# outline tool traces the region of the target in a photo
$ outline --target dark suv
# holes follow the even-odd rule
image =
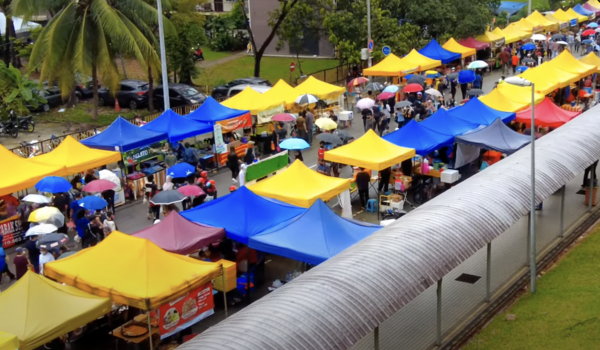
[[[229,90],[231,88],[238,85],[257,85],[268,86],[268,87],[272,86],[268,80],[260,78],[254,77],[248,78],[242,78],[234,80],[224,85],[218,86],[214,88],[212,93],[212,97],[218,100],[226,97]]]
[[[202,104],[207,97],[196,90],[196,89],[186,84],[170,83],[169,86],[169,103],[171,108],[176,107],[193,104]],[[153,96],[154,106],[160,108],[164,109],[163,89],[161,84],[153,92]]]
[[[139,80],[121,80],[119,90],[113,95],[108,88],[103,88],[99,89],[99,93],[98,106],[111,106],[115,104],[115,98],[118,100],[120,107],[129,108],[134,110],[146,107],[148,102],[148,95],[149,85],[147,82]]]
[[[30,105],[25,106],[32,112],[48,112],[52,108],[60,106],[68,101],[68,98],[64,99],[61,95],[60,89],[57,87],[46,87],[39,90],[33,90],[32,92],[41,96],[46,100],[46,103],[40,103],[36,109]],[[81,97],[80,92],[76,92],[75,95],[76,96],[75,103],[76,105]]]

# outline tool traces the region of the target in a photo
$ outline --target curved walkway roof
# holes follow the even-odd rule
[[[264,297],[181,346],[179,350],[289,349],[300,350],[347,349],[441,278],[514,224],[529,211],[530,171],[530,145],[432,200],[296,279],[279,290]],[[536,141],[536,184],[538,201],[547,198],[600,157],[600,107],[597,106],[567,124]]]

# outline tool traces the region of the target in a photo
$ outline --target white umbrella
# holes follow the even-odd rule
[[[442,95],[438,90],[431,88],[426,90],[425,89],[425,93],[430,95],[438,97],[442,97]]]
[[[361,110],[366,109],[372,108],[375,104],[375,102],[373,99],[367,98],[363,98],[356,103],[356,107]]]
[[[485,61],[477,60],[470,63],[467,68],[470,69],[476,69],[487,68],[488,66],[488,65]]]
[[[38,194],[30,194],[26,196],[25,196],[22,201],[31,203],[46,204],[51,202],[51,199],[45,196]]]
[[[106,170],[100,170],[99,173],[99,178],[103,180],[107,180],[113,182],[116,186],[117,184],[117,188],[113,189],[116,191],[120,191],[121,189],[121,184],[120,180],[117,176],[116,174],[109,170],[104,169]]]
[[[568,45],[568,43],[564,41],[557,41],[556,43],[560,45]]]
[[[319,100],[316,96],[309,94],[304,94],[300,96],[295,100],[296,105],[297,104],[298,104],[302,105],[315,103]]]
[[[40,225],[31,226],[26,233],[26,236],[34,236],[47,234],[55,232],[58,230],[57,226],[56,226],[52,224],[38,224]]]
[[[596,32],[600,32],[600,27],[598,28],[595,29]]]
[[[545,41],[547,39],[545,35],[539,34],[534,34],[531,38],[531,40],[536,41]]]

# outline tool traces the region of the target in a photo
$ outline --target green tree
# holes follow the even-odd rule
[[[191,48],[196,46],[199,39],[204,38],[202,27],[197,24],[189,24],[179,30],[179,34],[169,36],[165,38],[165,44],[167,51],[167,59],[169,70],[173,72],[173,79],[181,83],[192,84],[192,78],[196,78],[199,74],[199,68],[196,66],[192,55]]]
[[[28,39],[32,42],[36,41],[43,29],[43,27],[38,27],[31,30],[28,38],[19,38],[14,41],[15,46],[18,47],[18,56],[25,59],[29,60],[33,47],[33,46],[28,40]]]
[[[159,59],[155,50],[143,32],[151,32],[150,26],[157,22],[157,10],[142,0],[14,0],[12,6],[13,14],[23,16],[25,20],[35,15],[47,12],[56,8],[60,8],[41,33],[31,53],[30,70],[40,69],[40,80],[58,81],[63,97],[69,96],[73,91],[76,73],[91,75],[93,82],[93,106],[92,119],[97,119],[98,84],[99,80],[114,92],[118,89],[119,76],[115,61],[115,52],[120,51],[126,55],[134,57],[145,67],[149,64],[158,67]]]
[[[37,108],[40,103],[46,103],[45,98],[34,92],[40,88],[38,84],[31,80],[28,75],[23,75],[21,71],[11,65],[7,66],[0,63],[0,98],[2,110],[6,112],[12,109],[17,112],[18,116],[28,113],[27,105]]]

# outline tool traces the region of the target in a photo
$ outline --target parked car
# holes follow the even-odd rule
[[[218,86],[213,89],[212,93],[212,97],[216,99],[221,99],[227,96],[229,89],[235,86],[240,85],[260,85],[264,86],[271,87],[272,85],[268,80],[260,78],[254,77],[244,78],[234,80],[224,85]]]
[[[234,96],[242,91],[247,87],[249,87],[256,91],[260,93],[264,93],[270,89],[272,88],[270,86],[258,85],[238,85],[229,89],[227,93],[227,98],[233,97]]]
[[[88,76],[80,74],[77,74],[75,78],[76,84],[75,89],[77,93],[78,91],[81,97],[81,98],[85,99],[93,97],[93,85],[92,78]],[[100,87],[100,84],[98,84],[98,87]]]
[[[43,97],[47,101],[44,104],[40,103],[37,108],[27,105],[26,106],[30,111],[35,112],[48,112],[52,108],[57,107],[68,101],[68,98],[62,98],[60,90],[58,87],[49,87],[39,90],[34,90],[33,92]],[[75,92],[76,98],[75,103],[77,104],[81,96],[79,92]]]
[[[119,91],[114,94],[106,87],[99,89],[98,106],[111,106],[115,104],[115,98],[117,99],[121,107],[129,108],[134,110],[146,107],[148,102],[148,94],[149,86],[148,82],[137,80],[124,80],[119,83],[120,85]]]
[[[202,104],[207,97],[196,90],[197,89],[185,84],[173,83],[168,85],[169,87],[169,103],[171,108],[176,107],[193,104]],[[164,98],[162,85],[158,85],[153,92],[154,107],[164,108]]]

